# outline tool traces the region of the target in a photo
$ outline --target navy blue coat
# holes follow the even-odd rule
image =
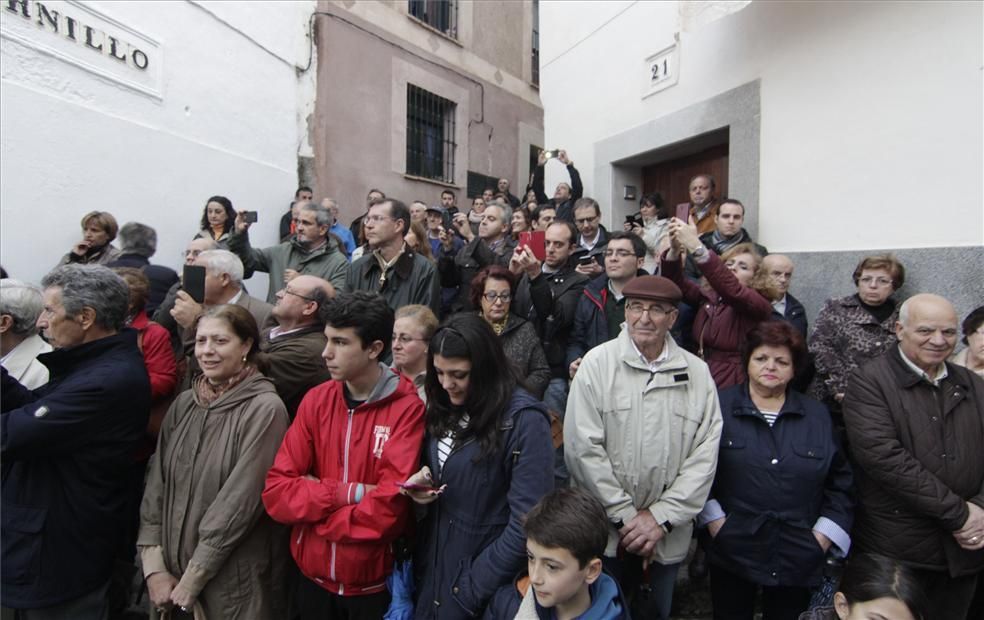
[[[802,303],[791,294],[786,293],[786,305],[784,314],[780,314],[773,308],[772,318],[786,321],[798,330],[804,338],[807,338],[808,328],[807,316]]]
[[[766,585],[799,586],[815,585],[820,582],[825,554],[814,538],[812,529],[819,516],[828,518],[849,534],[853,522],[854,504],[852,471],[845,455],[834,439],[830,415],[824,405],[791,389],[773,427],[769,426],[750,398],[747,383],[723,390],[719,393],[723,422],[717,471],[709,499],[718,500],[727,516],[724,525],[707,546],[708,560],[755,583]]]
[[[478,442],[466,441],[449,455],[442,471],[438,464],[437,438],[427,436],[423,457],[439,484],[448,486],[438,500],[428,505],[427,515],[420,528],[420,538],[414,562],[417,574],[415,619],[455,619],[480,617],[488,601],[501,586],[508,584],[526,563],[526,539],[520,520],[553,486],[554,454],[546,408],[523,389],[517,389],[507,410],[501,418],[500,448],[493,456],[476,460],[482,451]]]
[[[107,582],[131,515],[127,510],[127,473],[132,467],[134,452],[145,431],[150,407],[150,383],[133,329],[120,334],[40,355],[38,359],[50,369],[50,382],[32,393],[2,371],[2,414],[0,418],[0,442],[2,450],[2,594],[4,607],[30,609],[58,604],[89,593]]]

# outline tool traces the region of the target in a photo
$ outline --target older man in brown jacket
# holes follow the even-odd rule
[[[965,369],[945,362],[957,339],[957,315],[949,301],[935,295],[916,295],[902,304],[896,329],[900,344],[855,372],[844,398],[844,415],[858,482],[860,502],[853,538],[859,552],[876,552],[896,559],[915,568],[939,618],[966,619],[976,586],[984,568],[984,381]]]

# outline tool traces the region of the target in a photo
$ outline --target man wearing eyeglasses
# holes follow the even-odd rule
[[[351,292],[359,290],[379,293],[393,310],[406,305],[419,304],[429,306],[435,313],[439,312],[441,299],[437,272],[433,263],[407,246],[404,238],[410,227],[411,217],[409,208],[399,200],[387,198],[372,202],[364,219],[365,236],[371,250],[350,265],[345,282],[346,291]]]
[[[575,224],[579,232],[577,243],[578,249],[573,259],[577,262],[576,271],[589,277],[595,277],[604,272],[603,264],[605,250],[610,236],[601,222],[601,213],[600,206],[594,199],[585,197],[578,200],[574,205]]]
[[[573,377],[585,353],[592,348],[617,337],[623,324],[625,298],[623,294],[623,287],[636,276],[646,274],[642,270],[647,250],[645,243],[639,236],[628,232],[621,231],[612,234],[605,252],[605,273],[593,279],[584,287],[575,312],[573,331],[569,340],[566,359],[569,375]]]
[[[260,347],[270,361],[267,377],[271,379],[292,420],[303,397],[309,389],[330,379],[330,374],[321,356],[326,344],[324,325],[320,318],[320,310],[335,294],[334,288],[329,282],[314,276],[302,275],[295,278],[277,293],[277,300],[271,313],[278,324],[262,331]]]
[[[716,469],[722,420],[715,386],[706,364],[677,345],[669,335],[682,295],[680,289],[665,277],[645,275],[632,279],[622,289],[626,300],[624,328],[616,339],[597,346],[585,355],[571,385],[564,427],[565,456],[573,485],[589,491],[604,505],[610,522],[608,546],[603,561],[607,570],[620,581],[623,591],[636,593],[642,585],[650,590],[649,597],[636,596],[632,603],[631,617],[668,619],[677,570],[688,553],[694,519],[707,499]]]

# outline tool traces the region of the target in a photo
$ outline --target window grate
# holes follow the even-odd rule
[[[457,38],[457,22],[458,4],[457,0],[409,0],[408,12],[412,16],[452,38]]]
[[[455,119],[456,103],[429,92],[412,84],[408,84],[407,95],[407,174],[436,180],[453,184],[455,175]]]

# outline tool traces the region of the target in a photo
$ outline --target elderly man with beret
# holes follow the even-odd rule
[[[591,349],[584,357],[571,385],[564,425],[565,456],[573,484],[590,492],[605,506],[611,525],[604,563],[631,599],[632,617],[668,619],[676,574],[688,551],[693,521],[707,499],[715,473],[722,420],[716,389],[706,364],[677,345],[669,335],[682,295],[680,289],[667,278],[646,275],[631,279],[622,289],[625,301],[625,322],[618,337]]]

